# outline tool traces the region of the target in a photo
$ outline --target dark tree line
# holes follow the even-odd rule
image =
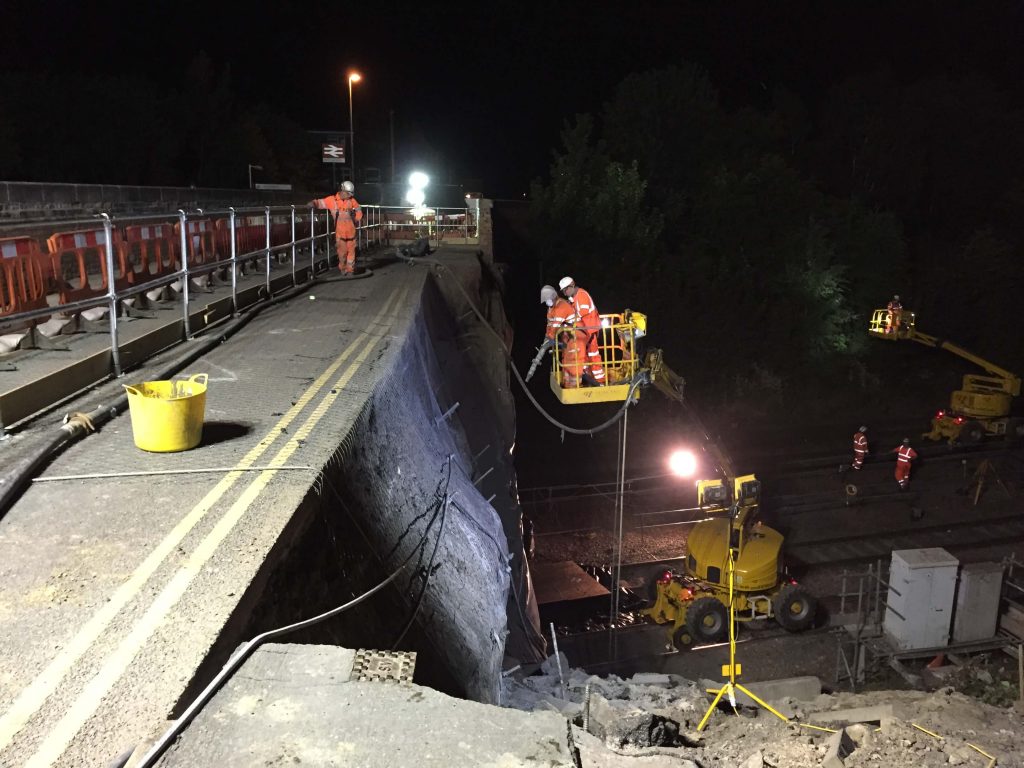
[[[60,182],[221,187],[247,187],[249,163],[263,166],[262,179],[308,185],[320,171],[314,144],[298,125],[263,105],[244,104],[233,93],[229,68],[216,72],[207,56],[199,54],[184,73],[178,90],[168,91],[139,76],[102,77],[64,71],[57,75],[22,73],[0,74],[0,179]]]
[[[833,88],[814,111],[793,94],[779,89],[764,108],[725,109],[707,75],[698,67],[682,66],[627,76],[598,115],[582,115],[566,127],[547,180],[534,183],[532,201],[537,243],[553,279],[568,271],[594,292],[602,309],[629,306],[649,313],[653,337],[680,367],[699,374],[706,387],[725,395],[800,396],[809,381],[850,384],[863,388],[878,380],[875,347],[865,333],[870,312],[896,292],[921,316],[921,328],[958,340],[1008,367],[1024,365],[1017,307],[1024,279],[1018,265],[1024,243],[1024,114],[986,81],[969,77],[902,84],[884,74],[852,79]]]

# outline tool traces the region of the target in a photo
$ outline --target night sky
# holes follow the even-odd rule
[[[797,94],[812,108],[830,85],[858,72],[886,71],[899,78],[980,73],[1021,99],[1023,3],[704,2],[391,4],[387,3],[226,4],[179,2],[28,3],[7,1],[0,10],[0,65],[6,70],[140,75],[164,88],[174,87],[198,52],[207,52],[217,70],[229,65],[233,92],[249,103],[263,103],[307,129],[345,129],[348,121],[343,72],[357,68],[366,79],[355,87],[356,139],[377,155],[386,155],[389,110],[394,110],[399,164],[415,163],[422,147],[435,150],[443,159],[435,173],[460,179],[481,179],[487,195],[521,197],[531,179],[546,171],[563,122],[577,112],[597,112],[615,83],[625,74],[688,60],[705,67],[727,106],[765,105],[779,85]]]

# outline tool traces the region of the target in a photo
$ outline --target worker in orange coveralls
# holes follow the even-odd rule
[[[572,277],[566,276],[559,281],[559,286],[565,296],[573,306],[578,317],[578,324],[586,332],[587,356],[589,367],[589,372],[598,385],[603,385],[605,381],[605,375],[602,364],[598,341],[601,330],[601,322],[599,313],[589,292],[577,286]]]
[[[582,329],[562,331],[559,335],[559,342],[564,345],[561,356],[562,376],[561,387],[566,388],[578,388],[582,386],[584,374],[588,368],[587,335]]]
[[[547,316],[546,339],[554,340],[558,330],[564,326],[570,326],[575,324],[578,318],[572,304],[559,296],[553,286],[546,285],[541,288],[541,302],[547,306]]]
[[[886,333],[895,333],[898,335],[901,324],[902,310],[902,306],[898,295],[894,295],[893,299],[887,305],[888,318]]]
[[[909,438],[904,438],[901,445],[891,451],[898,454],[895,472],[895,478],[902,490],[908,488],[911,469],[911,462],[919,456],[911,447]]]
[[[857,432],[853,434],[853,445],[854,457],[851,466],[852,470],[861,470],[868,451],[868,444],[866,436],[867,426],[861,426]]]
[[[362,220],[363,216],[361,208],[354,196],[354,183],[346,180],[341,184],[337,193],[327,197],[310,201],[310,205],[320,209],[333,211],[336,219],[336,250],[339,262],[339,270],[346,275],[353,275],[355,271],[356,243],[356,224]]]

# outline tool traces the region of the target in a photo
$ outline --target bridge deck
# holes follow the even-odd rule
[[[371,279],[315,285],[308,294],[266,309],[242,330],[182,373],[208,372],[210,379],[203,444],[195,450],[174,454],[147,454],[134,447],[128,413],[120,416],[61,455],[0,520],[0,765],[98,765],[145,738],[168,714],[247,591],[299,505],[348,432],[413,315],[428,270],[399,264],[381,268]],[[55,481],[57,476],[185,469],[195,474]],[[445,248],[438,256],[456,261],[471,249]],[[303,469],[240,471],[269,466]],[[7,449],[17,451],[18,439],[6,442]],[[201,472],[228,466],[238,471]]]

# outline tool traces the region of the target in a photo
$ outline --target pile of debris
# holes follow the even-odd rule
[[[806,696],[806,700],[785,696],[767,701],[788,719],[784,720],[748,700],[737,700],[735,711],[725,700],[702,733],[696,730],[711,701],[706,689],[718,685],[704,680],[700,684],[675,675],[646,673],[627,678],[593,676],[569,667],[564,656],[548,658],[537,675],[507,675],[502,696],[506,706],[522,710],[556,712],[569,719],[582,766],[645,766],[671,768],[854,768],[865,765],[874,768],[926,768],[951,765],[1024,768],[1024,753],[1016,735],[1024,724],[1020,708],[998,708],[983,704],[948,687],[935,692],[888,691],[859,694],[820,694]]]

